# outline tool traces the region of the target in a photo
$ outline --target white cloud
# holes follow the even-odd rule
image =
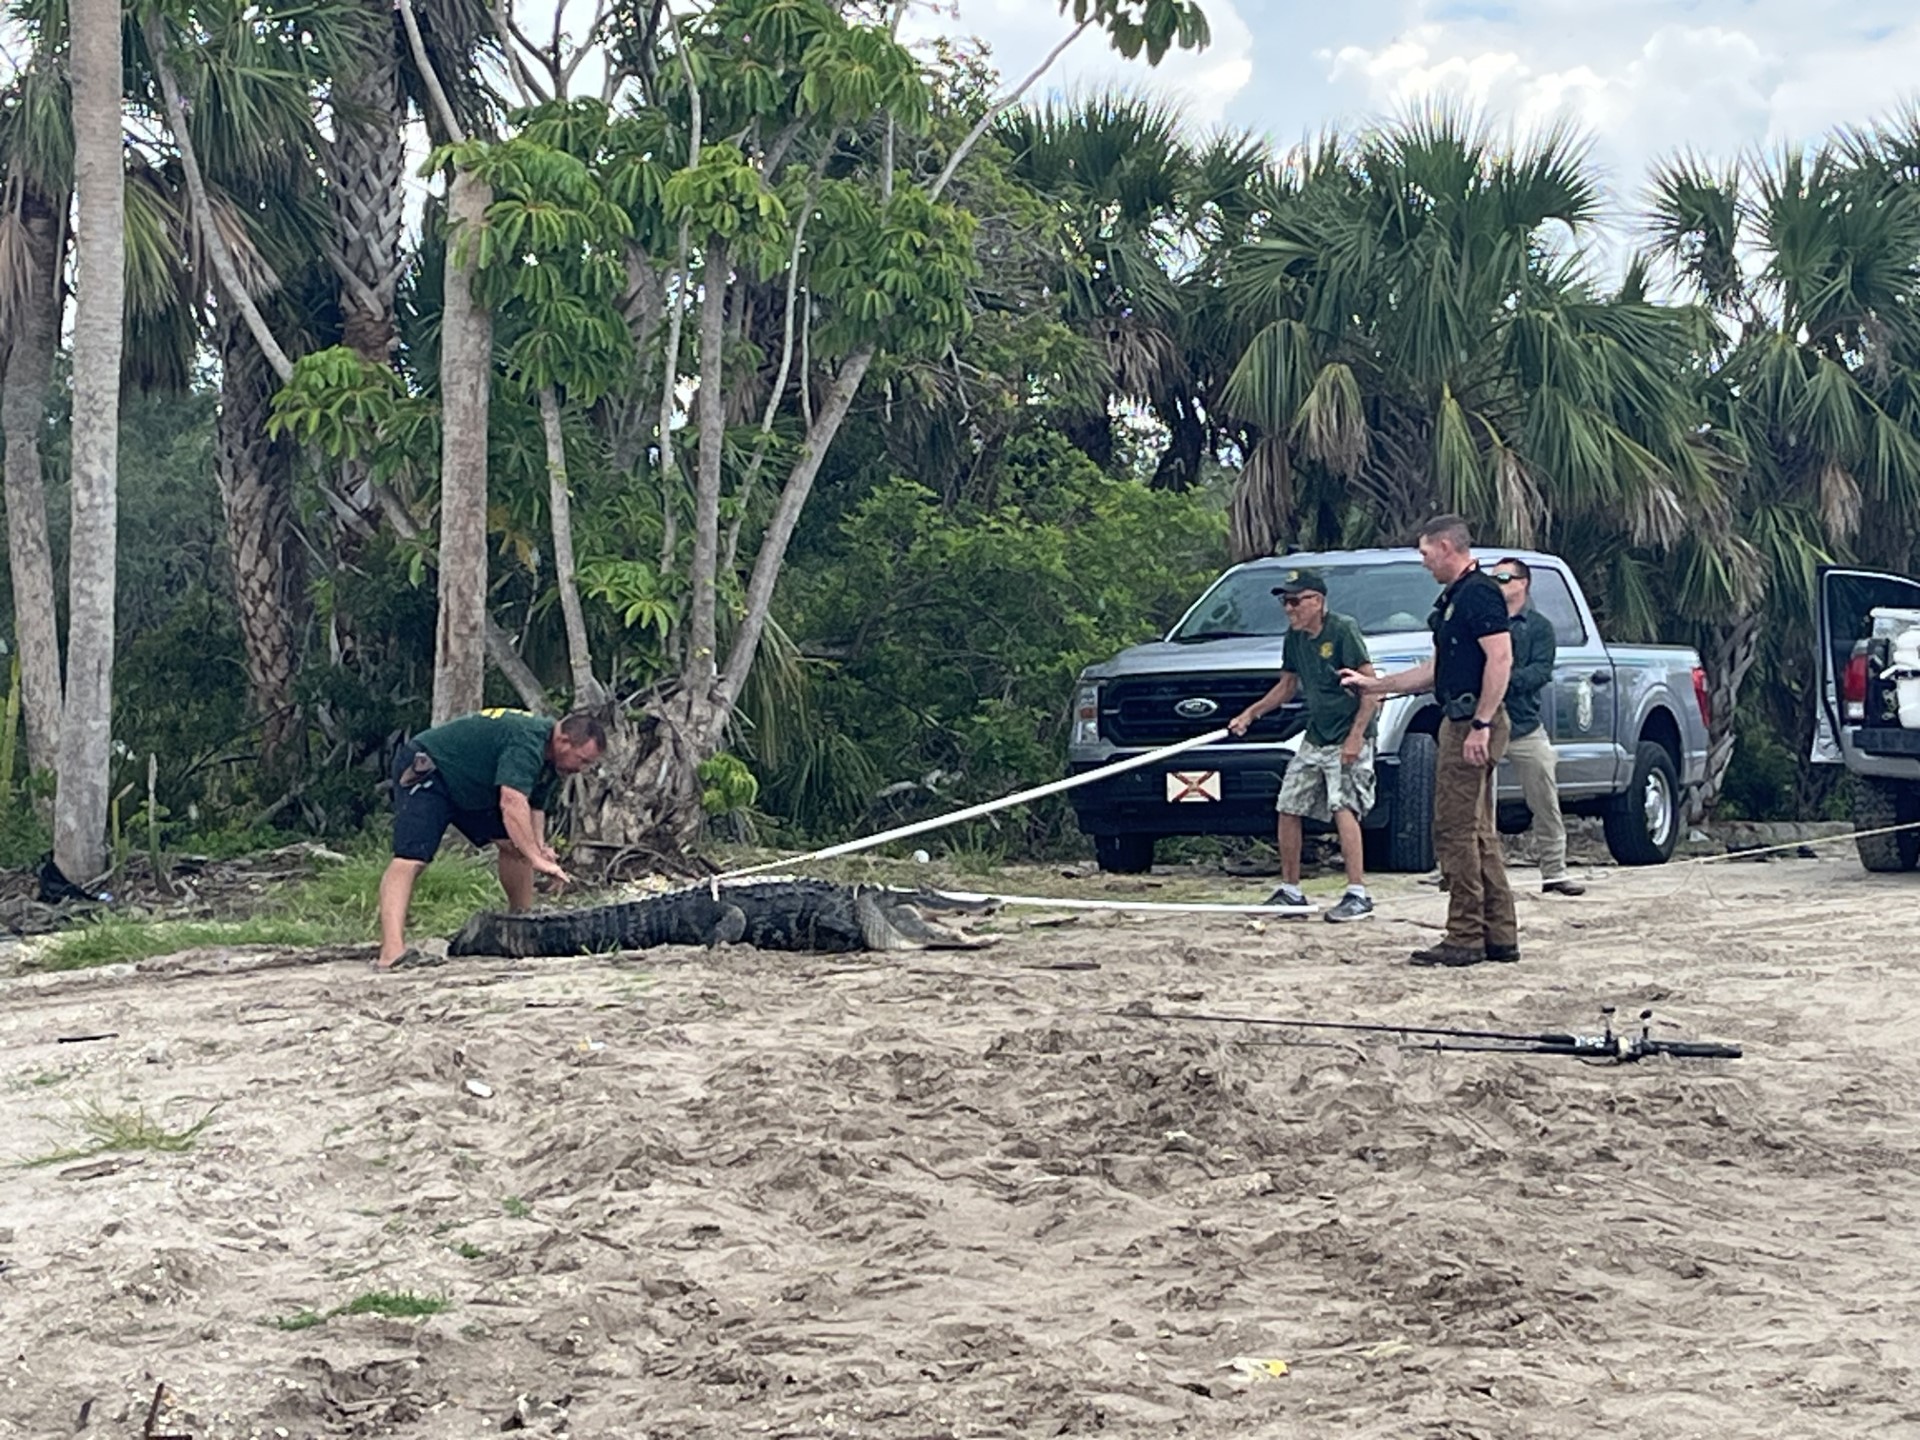
[[[1611,198],[1613,258],[1630,243],[1634,212],[1654,164],[1686,149],[1723,162],[1762,147],[1817,140],[1835,128],[1886,118],[1920,91],[1920,6],[1913,0],[1572,0],[1347,0],[1316,6],[1270,0],[1204,0],[1216,43],[1198,56],[1171,55],[1159,72],[1118,61],[1089,34],[1065,56],[1043,94],[1120,80],[1185,103],[1201,126],[1224,120],[1265,134],[1281,146],[1335,128],[1349,131],[1437,95],[1465,99],[1496,125],[1524,132],[1561,118],[1584,128]],[[957,20],[916,16],[912,33],[978,34],[990,42],[1002,73],[1022,76],[1066,30],[1055,0],[959,0]]]
[[[1396,34],[1322,49],[1319,54],[1329,93],[1389,112],[1437,95],[1466,99],[1488,114],[1528,128],[1556,118],[1574,121],[1594,135],[1596,154],[1624,190],[1634,192],[1655,160],[1685,148],[1728,159],[1756,146],[1816,138],[1838,124],[1861,124],[1892,111],[1920,77],[1920,23],[1909,0],[1858,0],[1837,25],[1834,8],[1775,0],[1712,0],[1597,6],[1537,3],[1472,12],[1458,5],[1426,6],[1426,18]]]
[[[1254,36],[1232,0],[1206,0],[1205,9],[1213,38],[1202,52],[1170,51],[1157,68],[1142,60],[1125,61],[1109,48],[1099,34],[1091,30],[1072,45],[1028,96],[1037,99],[1109,86],[1124,86],[1177,103],[1192,122],[1204,128],[1223,123],[1230,107],[1255,76]],[[993,59],[1008,86],[1020,82],[1073,26],[1052,0],[957,0],[957,15],[916,10],[902,27],[902,38],[910,41],[935,35],[976,36],[990,45]]]

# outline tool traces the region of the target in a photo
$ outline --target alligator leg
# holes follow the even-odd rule
[[[744,936],[747,928],[747,918],[743,910],[736,905],[728,904],[723,907],[707,941],[709,948],[740,943]]]

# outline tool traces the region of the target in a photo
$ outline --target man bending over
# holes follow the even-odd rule
[[[579,711],[558,721],[519,710],[494,708],[456,718],[423,732],[396,751],[393,770],[395,809],[393,855],[379,888],[380,952],[376,967],[389,970],[410,953],[405,942],[406,919],[416,878],[433,859],[449,823],[476,846],[495,844],[498,854],[498,873],[510,909],[521,912],[531,907],[535,873],[545,873],[565,883],[571,880],[545,839],[545,813],[561,778],[584,771],[601,759],[606,747],[605,729],[595,717]]]

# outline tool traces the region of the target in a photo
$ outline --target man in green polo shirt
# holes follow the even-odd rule
[[[1304,699],[1308,724],[1283,780],[1276,805],[1283,882],[1266,903],[1305,907],[1307,900],[1299,886],[1305,815],[1334,823],[1348,879],[1346,893],[1325,917],[1335,924],[1369,918],[1374,908],[1365,883],[1361,820],[1375,799],[1373,741],[1379,701],[1358,696],[1340,682],[1343,668],[1373,674],[1365,638],[1353,619],[1327,610],[1325,579],[1318,570],[1290,570],[1274,593],[1287,609],[1289,625],[1283,644],[1281,676],[1269,692],[1229,722],[1231,732],[1243,736],[1255,721],[1299,695]]]
[[[393,856],[378,890],[381,943],[377,969],[423,958],[405,944],[405,923],[415,880],[434,856],[450,823],[476,846],[496,845],[500,881],[511,910],[530,908],[536,872],[570,880],[545,838],[545,814],[561,778],[587,769],[599,760],[606,747],[605,729],[595,717],[580,711],[559,721],[513,709],[487,709],[426,730],[396,751],[392,773],[395,804]]]

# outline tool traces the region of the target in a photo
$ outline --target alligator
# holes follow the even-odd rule
[[[976,911],[991,908],[990,900],[952,896],[926,889],[904,890],[869,884],[840,884],[801,877],[701,884],[625,903],[529,914],[481,913],[470,919],[449,944],[449,956],[496,955],[513,957],[581,955],[672,945],[746,944],[765,949],[829,952],[980,948],[995,938],[969,936],[927,920],[921,910]]]

